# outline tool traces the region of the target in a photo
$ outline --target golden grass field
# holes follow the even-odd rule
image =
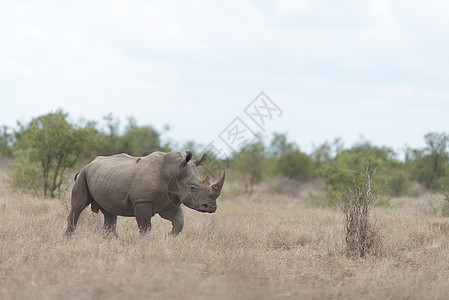
[[[86,209],[81,216],[75,235],[68,237],[64,236],[68,211],[67,200],[36,199],[29,195],[17,194],[6,189],[6,175],[0,172],[0,299],[264,299],[449,299],[449,220],[438,216],[438,207],[442,202],[434,195],[424,195],[418,198],[392,199],[392,208],[375,208],[372,215],[382,236],[381,241],[373,253],[365,258],[348,258],[345,254],[343,223],[343,214],[336,210],[310,207],[305,199],[269,194],[260,188],[251,196],[241,194],[233,197],[228,184],[215,214],[202,214],[184,207],[185,225],[183,232],[176,239],[165,234],[172,228],[169,223],[155,215],[152,231],[144,238],[139,235],[135,219],[119,217],[117,229],[120,238],[105,237],[102,231],[102,214],[97,215]]]

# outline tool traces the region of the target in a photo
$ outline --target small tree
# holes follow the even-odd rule
[[[267,152],[272,160],[274,169],[273,168],[274,174],[279,174],[290,179],[301,180],[307,180],[313,177],[315,169],[314,164],[310,156],[300,151],[296,143],[288,142],[286,134],[274,133],[270,143],[270,147]]]
[[[367,161],[364,173],[361,174],[362,179],[361,184],[356,182],[356,180],[353,181],[353,187],[350,186],[347,193],[342,198],[343,203],[344,223],[346,247],[348,256],[355,256],[364,257],[373,247],[377,241],[377,236],[374,227],[370,221],[370,213],[376,202],[377,198],[375,193],[373,193],[373,178],[377,170],[370,171],[369,163]]]
[[[10,134],[9,129],[7,126],[3,125],[0,129],[0,155],[5,156],[11,156],[12,152],[12,147],[13,137],[11,133]]]
[[[234,153],[232,159],[234,161],[233,168],[237,170],[239,174],[242,178],[245,183],[247,191],[251,193],[254,189],[254,185],[258,183],[262,180],[263,175],[267,168],[267,160],[266,149],[264,144],[260,138],[254,142],[247,145],[240,149],[239,153]]]
[[[278,158],[282,157],[286,153],[295,149],[295,144],[293,143],[288,142],[287,138],[287,134],[278,133],[274,133],[272,139],[270,143],[270,150],[271,154],[274,158]]]
[[[449,144],[449,135],[442,133],[427,133],[424,137],[427,146],[423,149],[416,149],[408,148],[406,152],[406,166],[411,176],[411,178],[425,185],[429,190],[437,190],[442,184],[446,184],[449,180],[449,153],[447,149]]]
[[[128,119],[128,123],[123,134],[119,134],[119,128],[120,122],[111,113],[103,117],[106,122],[107,129],[102,134],[102,142],[101,146],[98,150],[99,154],[104,155],[111,155],[120,153],[124,153],[135,156],[142,156],[147,155],[155,151],[170,151],[169,143],[161,144],[160,135],[162,135],[151,126],[139,126],[135,118],[130,116]],[[164,130],[168,130],[167,125]]]
[[[430,177],[428,180],[428,187],[434,189],[438,186],[438,182],[441,178],[445,176],[447,172],[447,168],[449,160],[449,154],[446,149],[449,143],[449,135],[442,133],[427,133],[424,137],[427,145],[426,150],[429,154],[429,161],[431,169]]]
[[[155,151],[167,150],[167,149],[161,146],[160,135],[155,129],[150,126],[138,126],[136,120],[132,117],[128,117],[128,123],[125,134],[121,137],[120,142],[120,151],[134,156],[142,156],[147,155]]]
[[[107,114],[103,118],[106,122],[107,131],[103,133],[102,141],[103,142],[99,150],[99,155],[109,155],[116,154],[120,151],[119,147],[119,140],[120,138],[119,133],[119,129],[120,121],[114,117],[112,113]]]
[[[22,125],[20,130],[17,135],[18,139],[14,147],[14,154],[16,158],[16,167],[12,172],[10,180],[10,185],[14,188],[29,191],[38,194],[40,190],[46,196],[55,197],[60,191],[61,186],[64,180],[64,172],[69,168],[74,166],[87,153],[94,148],[97,141],[97,132],[95,128],[88,124],[85,128],[70,124],[67,120],[67,115],[60,110],[35,118],[26,126]]]
[[[342,139],[340,138],[335,138],[333,142],[331,143],[327,141],[326,141],[322,144],[317,146],[313,145],[313,150],[311,156],[317,167],[329,162],[335,158],[339,153],[343,151],[344,148]]]

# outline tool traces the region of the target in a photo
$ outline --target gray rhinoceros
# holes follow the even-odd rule
[[[207,157],[206,153],[196,160],[191,161],[192,153],[188,150],[185,159],[179,151],[165,152],[156,152],[144,157],[133,157],[126,154],[119,154],[111,156],[100,156],[84,167],[75,177],[75,183],[72,190],[71,209],[68,218],[68,227],[66,232],[69,236],[75,229],[80,214],[90,203],[92,211],[96,213],[100,210],[104,215],[104,229],[115,234],[117,216],[135,216],[141,234],[151,229],[151,218],[157,213],[163,218],[172,221],[172,234],[178,235],[183,227],[183,212],[180,206],[181,202],[188,207],[201,212],[213,213],[217,210],[216,200],[220,194],[225,178],[225,173],[220,181],[210,186],[207,179],[201,180],[197,167],[204,163]]]

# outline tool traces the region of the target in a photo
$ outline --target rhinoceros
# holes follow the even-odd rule
[[[209,184],[208,178],[202,180],[197,167],[205,163],[207,152],[192,162],[192,153],[188,150],[185,158],[179,151],[171,151],[167,153],[157,151],[145,157],[135,157],[124,154],[98,157],[84,167],[75,177],[75,182],[72,190],[71,209],[68,218],[67,236],[74,232],[80,214],[90,203],[92,211],[96,213],[100,210],[104,216],[104,229],[116,235],[116,228],[117,216],[135,217],[141,234],[149,231],[151,227],[151,218],[156,214],[172,222],[172,234],[176,236],[183,230],[184,221],[181,203],[190,208],[202,212],[213,213],[217,210],[216,200],[219,196],[225,180],[225,170],[221,179],[213,185]]]

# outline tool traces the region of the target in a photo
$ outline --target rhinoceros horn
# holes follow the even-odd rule
[[[194,163],[197,167],[204,163],[206,161],[207,157],[207,153],[204,153],[201,157],[196,159],[194,162]]]
[[[211,195],[213,199],[215,199],[219,196],[225,180],[225,170],[223,174],[223,175],[220,181],[211,186],[212,190],[212,194]]]

